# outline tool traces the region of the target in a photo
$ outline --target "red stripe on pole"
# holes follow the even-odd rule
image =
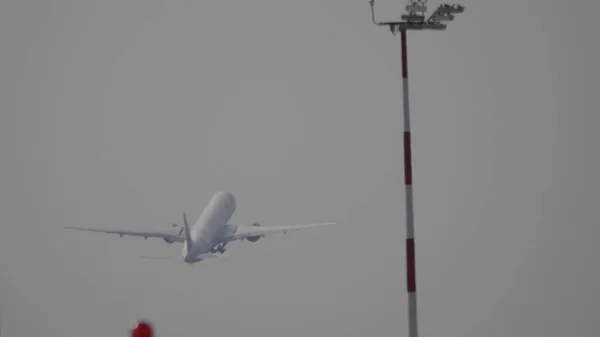
[[[404,155],[405,177],[405,184],[408,185],[412,185],[412,166],[411,143],[411,139],[410,132],[405,130],[404,135]]]
[[[406,248],[407,270],[407,290],[412,293],[416,292],[415,268],[415,250],[414,239],[410,238],[406,240]]]
[[[402,29],[401,34],[401,44],[402,64],[402,76],[403,78],[407,78],[408,71],[407,64],[407,50],[406,31]]]

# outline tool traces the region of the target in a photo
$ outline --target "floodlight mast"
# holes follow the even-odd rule
[[[373,23],[379,26],[388,26],[393,35],[400,31],[401,40],[402,75],[403,87],[403,110],[404,130],[403,135],[404,165],[406,217],[406,272],[407,278],[409,337],[418,337],[416,285],[416,278],[414,220],[414,208],[412,174],[412,158],[408,82],[407,47],[406,30],[445,30],[447,26],[440,21],[450,21],[454,20],[454,15],[464,11],[464,7],[456,4],[441,4],[432,14],[429,18],[425,19],[426,5],[427,0],[409,0],[409,4],[405,8],[406,14],[402,15],[402,21],[377,22],[375,18],[374,7],[374,0],[370,0]]]

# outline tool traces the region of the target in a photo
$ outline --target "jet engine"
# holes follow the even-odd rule
[[[179,226],[178,224],[173,223],[171,226],[174,228],[180,227],[179,232],[178,230],[178,235],[182,235],[184,228],[183,226]],[[169,238],[163,238],[163,239],[166,243],[171,244],[175,241],[172,240],[167,239]]]
[[[259,235],[257,236],[246,236],[246,238],[245,239],[251,242],[255,242],[259,240],[261,236]],[[255,223],[252,224],[252,226],[259,227],[260,225],[260,224],[255,222]]]

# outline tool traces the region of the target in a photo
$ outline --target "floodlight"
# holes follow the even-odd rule
[[[423,12],[423,13],[427,11],[427,7],[423,5],[419,5],[415,3],[406,6],[405,9],[408,12]]]
[[[402,15],[402,19],[406,21],[413,21],[420,22],[424,21],[425,17],[424,15],[414,14],[404,14],[406,15]]]
[[[428,23],[424,23],[421,29],[426,30],[445,30],[447,27],[447,25],[437,22],[432,22]]]
[[[436,13],[431,16],[431,19],[435,21],[453,21],[454,19],[454,15],[448,14],[449,15],[444,15]]]
[[[464,6],[463,6],[456,4],[451,4],[453,5],[447,4],[444,4],[440,5],[436,11],[436,12],[441,14],[448,13],[462,13],[464,10]]]

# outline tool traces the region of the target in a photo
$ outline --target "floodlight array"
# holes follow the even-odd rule
[[[370,0],[369,3],[371,7],[373,23],[380,26],[389,26],[390,30],[394,35],[400,31],[405,30],[445,30],[448,26],[441,22],[449,22],[454,20],[456,14],[464,12],[464,6],[456,4],[442,4],[425,20],[425,14],[427,11],[427,7],[424,2],[413,2],[406,6],[405,9],[406,13],[401,16],[402,21],[377,22],[375,18],[374,7],[374,0]]]

